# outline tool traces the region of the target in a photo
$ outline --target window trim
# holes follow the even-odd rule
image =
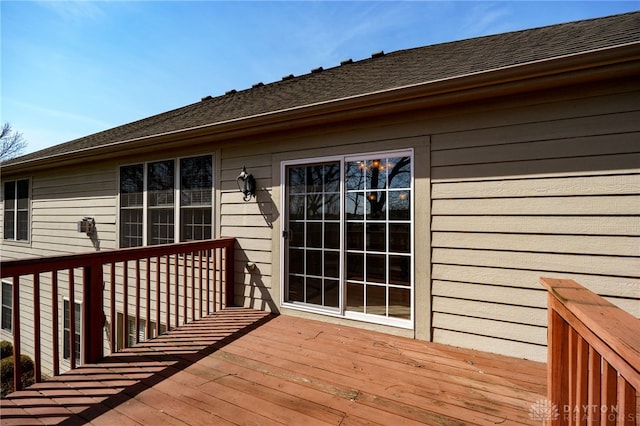
[[[65,319],[69,316],[69,325],[70,323],[70,316],[67,311],[66,306],[69,306],[69,310],[71,307],[71,303],[69,298],[65,296],[63,299],[62,309],[63,313],[62,320],[62,358],[69,363],[71,360],[71,348],[69,348],[69,355],[65,354],[65,349],[69,339],[65,337],[66,332],[70,333],[71,329],[70,328],[65,328]],[[80,325],[75,329],[75,333],[79,338],[79,345],[80,343],[79,353],[76,353],[76,362],[80,365],[83,351],[82,338],[82,331],[83,323],[82,319],[83,311],[83,305],[82,301],[74,300],[73,305],[75,310],[76,304],[79,308],[79,315],[74,318]]]
[[[2,280],[2,293],[0,293],[1,300],[0,313],[2,320],[0,326],[2,331],[9,332],[13,332],[13,283],[6,280]],[[4,295],[4,287],[5,285],[9,287],[10,300],[9,304],[5,304],[5,298],[1,295]],[[9,311],[8,321],[9,323],[8,328],[5,328],[4,324],[5,310]]]
[[[181,202],[181,160],[192,158],[205,157],[211,157],[211,223],[211,237],[213,238],[215,234],[215,214],[214,216],[216,187],[215,182],[215,157],[213,153],[204,153],[177,157],[140,161],[120,164],[117,168],[118,207],[117,220],[117,243],[119,248],[122,248],[121,241],[122,236],[120,227],[122,219],[121,215],[123,208],[121,204],[121,193],[120,189],[121,181],[121,169],[128,166],[143,165],[143,194],[142,217],[142,245],[133,247],[141,247],[152,246],[149,242],[149,212],[150,208],[148,200],[148,165],[152,163],[157,163],[165,161],[174,161],[174,200],[173,209],[174,225],[173,242],[181,242],[181,228],[182,210],[184,207]],[[195,206],[194,208],[202,208],[202,206]]]
[[[136,344],[135,337],[136,320],[134,315],[128,315],[126,335],[124,333],[124,313],[119,311],[116,315],[116,350],[119,351],[125,348],[124,343],[126,339],[128,346],[126,347],[131,347]],[[156,333],[156,322],[150,319],[150,327],[151,333],[147,334],[147,329],[146,318],[139,318],[140,322],[140,328],[137,334],[141,343],[159,336]],[[160,335],[166,333],[167,329],[165,324],[161,322],[160,325]]]
[[[410,147],[391,150],[376,150],[339,155],[302,158],[280,161],[280,204],[283,217],[280,227],[280,296],[279,305],[284,308],[352,320],[396,327],[406,329],[415,329],[416,312],[415,305],[416,292],[415,257],[415,149]],[[344,205],[346,195],[345,180],[344,174],[347,162],[361,160],[379,156],[404,156],[411,157],[411,169],[410,186],[412,201],[410,206],[409,219],[411,241],[410,246],[410,263],[411,272],[410,295],[410,318],[406,319],[355,312],[346,310],[346,252],[345,229],[347,222]],[[339,308],[327,308],[322,306],[299,303],[286,302],[287,293],[286,282],[286,260],[287,252],[284,237],[288,221],[287,200],[287,168],[291,166],[330,162],[339,160],[341,171],[340,191],[341,197],[340,225],[341,229],[340,242],[340,272],[339,283],[340,287],[339,302]]]
[[[3,235],[2,240],[8,243],[29,244],[31,240],[31,217],[32,185],[31,178],[25,178],[21,179],[7,180],[2,182],[3,210],[3,229],[2,231]],[[5,219],[7,211],[7,201],[5,187],[7,183],[14,183],[15,198],[12,199],[14,205],[12,211],[14,216],[13,221],[13,238],[7,238],[4,228],[6,221]],[[27,209],[18,209],[18,200],[17,196],[18,192],[18,182],[27,181]],[[26,239],[18,239],[18,213],[21,211],[27,211],[27,235]]]

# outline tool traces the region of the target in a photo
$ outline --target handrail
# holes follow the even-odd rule
[[[103,264],[117,262],[139,258],[154,257],[172,254],[179,254],[188,253],[200,250],[220,248],[225,248],[234,244],[236,238],[222,238],[213,240],[202,240],[179,243],[117,249],[96,252],[82,253],[48,257],[36,257],[24,259],[1,261],[0,278],[5,278],[28,273],[36,273],[50,271],[52,267],[59,270],[82,266],[96,261]]]
[[[548,291],[548,400],[558,410],[548,419],[554,424],[619,424],[635,424],[638,417],[636,396],[640,388],[640,320],[609,302],[572,280],[547,278],[541,278],[540,282]]]
[[[12,279],[12,324],[14,359],[14,390],[21,389],[21,342],[24,337],[21,322],[25,322],[33,328],[34,374],[36,383],[42,380],[42,353],[41,336],[46,328],[52,350],[51,371],[54,376],[60,373],[59,327],[60,319],[58,297],[69,297],[68,336],[63,339],[71,368],[75,368],[76,362],[89,363],[96,362],[104,356],[104,339],[103,328],[107,317],[112,321],[106,335],[111,347],[115,351],[117,333],[127,337],[128,325],[134,325],[135,341],[139,341],[139,333],[144,330],[146,336],[160,334],[162,319],[167,330],[207,314],[216,309],[216,291],[220,298],[220,306],[232,306],[234,302],[234,238],[217,239],[48,257],[3,261],[0,266],[0,278]],[[78,298],[82,299],[81,324],[81,360],[76,360],[76,327],[74,302]],[[33,299],[33,313],[27,319],[27,313],[21,311],[21,300],[27,294]],[[41,327],[41,310],[51,315],[51,327]],[[50,307],[43,304],[41,299],[45,289],[50,298]],[[116,318],[121,314],[123,319],[120,329],[116,329]],[[128,308],[131,304],[135,311],[131,321]],[[124,312],[116,313],[117,302]],[[123,346],[128,347],[127,338],[123,337]],[[20,285],[29,280],[33,286]],[[141,321],[146,321],[146,329],[141,327]],[[105,303],[104,295],[110,300]],[[153,320],[156,328],[152,329]]]

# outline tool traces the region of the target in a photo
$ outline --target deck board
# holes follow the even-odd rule
[[[392,425],[430,424],[449,425],[540,424],[529,417],[530,406],[546,395],[546,365],[467,349],[462,349],[306,319],[272,315],[248,309],[235,308],[219,312],[125,351],[108,357],[98,364],[83,367],[10,395],[2,403],[0,415],[3,426],[23,424],[108,425],[166,424],[175,425],[278,425],[369,425],[373,424]]]

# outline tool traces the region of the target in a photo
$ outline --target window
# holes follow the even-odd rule
[[[70,339],[71,331],[70,301],[65,299],[63,309],[63,359],[71,359]],[[81,303],[74,303],[74,332],[75,336],[74,341],[75,358],[79,363],[81,351]]]
[[[128,315],[126,327],[127,332],[126,336],[127,342],[127,347],[132,347],[137,343],[136,338],[136,334],[139,342],[144,342],[145,340],[157,337],[157,330],[155,321],[150,321],[150,334],[147,336],[147,323],[145,319],[141,318],[139,320],[140,328],[136,331],[136,321],[134,316]],[[123,313],[119,312],[117,313],[116,332],[116,350],[120,350],[124,348],[124,336],[123,331],[125,327],[123,323],[124,319]],[[160,334],[166,333],[166,327],[164,324],[160,324]]]
[[[148,244],[152,245],[170,243],[174,242],[174,220],[175,214],[174,203],[175,162],[172,160],[150,163],[147,165],[147,191],[148,213]]]
[[[12,284],[8,282],[2,282],[1,319],[1,329],[8,331],[12,331],[12,315],[13,311],[12,306],[13,305]]]
[[[208,239],[212,238],[212,193],[213,189],[212,164],[212,156],[199,156],[172,160],[168,160],[123,166],[120,170],[120,248],[171,243],[175,241],[186,241]]]
[[[212,170],[211,157],[196,157],[192,158],[181,159],[180,164],[180,241],[184,241],[210,239],[212,235],[211,231],[212,227]]]
[[[346,258],[345,273],[347,282],[346,289],[346,311],[357,312],[395,318],[411,319],[411,289],[412,285],[411,250],[411,163],[409,155],[402,157],[386,157],[348,161],[345,170]]]
[[[27,241],[29,238],[29,179],[23,179],[25,180],[8,181],[4,183],[4,240]]]
[[[144,195],[144,168],[142,164],[121,167],[120,172],[120,248],[142,246],[143,244],[143,219],[144,205],[143,201]]]
[[[295,162],[284,164],[283,175],[285,179],[284,203],[286,216],[283,235],[285,239],[284,303],[291,307],[324,312],[356,319],[412,328],[413,272],[412,205],[412,151],[398,152],[371,154],[308,162]]]

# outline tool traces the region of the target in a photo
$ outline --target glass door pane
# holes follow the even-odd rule
[[[286,171],[286,206],[287,210],[286,235],[286,272],[285,301],[292,303],[301,303],[334,309],[338,309],[340,305],[340,239],[341,228],[340,223],[340,162],[334,161],[305,165],[287,166]]]
[[[411,316],[412,267],[411,214],[411,187],[412,177],[410,156],[375,156],[345,162],[346,268],[346,311],[369,315],[410,320]]]
[[[283,301],[310,310],[321,309],[353,319],[408,328],[413,326],[413,197],[413,176],[411,151],[400,153],[368,154],[344,158],[340,160],[286,165],[283,171],[284,183],[284,283]]]

